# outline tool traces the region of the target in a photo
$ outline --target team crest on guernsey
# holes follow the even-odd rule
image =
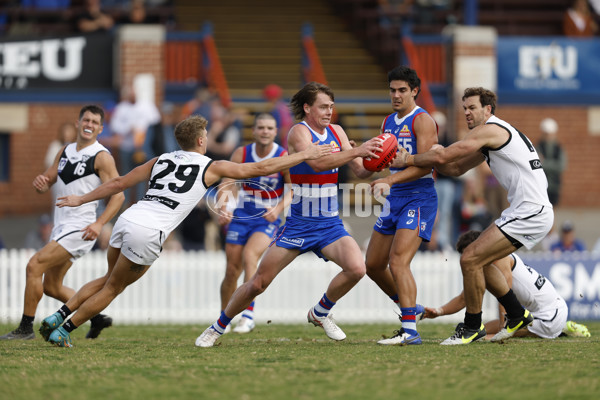
[[[329,143],[332,144],[333,144],[335,148],[331,151],[333,152],[331,153],[340,152],[340,150],[339,146],[336,142],[336,141],[333,140]]]
[[[58,167],[58,171],[59,173],[62,172],[62,171],[66,165],[68,160],[67,159],[67,158],[62,157],[59,161]]]
[[[406,124],[402,126],[402,129],[397,132],[397,135],[400,136],[410,136],[411,134],[411,133],[407,125]]]

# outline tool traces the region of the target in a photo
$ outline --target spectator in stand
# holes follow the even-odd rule
[[[125,19],[125,23],[134,24],[142,24],[149,23],[147,16],[146,9],[144,2],[144,0],[132,0],[129,7],[129,12]]]
[[[46,154],[45,159],[45,169],[49,168],[53,163],[58,152],[63,146],[70,143],[75,142],[77,136],[77,132],[76,128],[74,124],[70,122],[64,122],[60,127],[58,131],[57,138],[49,144]]]
[[[38,226],[33,230],[29,232],[26,236],[23,247],[29,249],[39,250],[47,244],[50,238],[52,232],[53,226],[52,220],[48,214],[42,214],[38,220]]]
[[[111,30],[114,26],[115,22],[112,16],[102,11],[101,7],[100,0],[85,0],[85,8],[82,14],[77,17],[76,22],[78,31],[85,33],[102,32]]]
[[[567,161],[567,156],[557,139],[558,125],[554,119],[550,118],[544,118],[540,124],[540,130],[543,136],[536,148],[541,160],[543,169],[546,174],[548,182],[548,194],[550,202],[556,207],[559,204],[562,172],[566,169]]]
[[[558,241],[551,245],[550,250],[554,252],[564,252],[583,251],[587,250],[584,242],[575,236],[575,228],[572,222],[567,220],[562,224],[560,233]]]
[[[275,142],[279,144],[287,150],[287,135],[295,121],[289,108],[287,103],[283,99],[283,91],[280,86],[273,84],[268,84],[263,91],[263,97],[268,103],[268,111],[275,119],[278,129],[278,133]]]
[[[175,108],[174,104],[169,102],[164,102],[161,108],[161,121],[149,127],[144,144],[144,148],[148,158],[152,158],[160,155],[178,150],[179,148],[174,135],[174,131],[176,123]]]
[[[201,115],[210,123],[211,110],[213,105],[218,102],[217,96],[213,95],[207,87],[202,86],[197,88],[194,94],[194,97],[184,104],[181,111],[181,119],[184,119],[193,114]]]
[[[148,158],[144,150],[144,145],[148,128],[152,125],[160,122],[160,113],[153,103],[146,101],[137,101],[135,93],[131,86],[126,85],[122,88],[121,95],[121,100],[116,106],[110,122],[110,128],[115,137],[115,142],[119,148],[119,171],[120,175],[125,175],[135,167],[144,163]],[[131,205],[144,195],[146,190],[146,183],[141,183],[126,191],[126,205]]]
[[[570,8],[565,13],[563,21],[563,31],[566,36],[573,37],[592,37],[597,33],[598,27],[588,6],[587,0],[575,0]]]
[[[212,107],[210,117],[210,124],[207,138],[208,142],[208,149],[206,155],[213,160],[218,160],[229,159],[235,148],[239,146],[242,140],[242,125],[240,115],[233,111],[228,110],[220,104],[215,102]]]

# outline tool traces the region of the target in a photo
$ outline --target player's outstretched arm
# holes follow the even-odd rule
[[[237,197],[237,187],[234,179],[228,178],[223,178],[218,188],[217,195],[217,204],[221,205],[218,215],[218,221],[219,225],[224,226],[230,223],[233,216],[232,212],[229,208],[230,202],[234,202]],[[236,163],[243,163],[243,147],[238,147],[232,154],[230,161]]]
[[[289,168],[307,160],[317,159],[323,156],[330,154],[334,148],[332,145],[319,145],[314,142],[303,151],[286,156],[273,158],[253,163],[238,164],[223,160],[214,162],[207,168],[205,176],[205,181],[208,186],[213,184],[223,177],[227,177],[235,179],[240,179],[257,177],[269,175]]]
[[[98,236],[103,226],[117,214],[121,207],[125,199],[124,193],[119,192],[112,195],[107,203],[103,213],[98,217],[96,221],[82,229],[84,240],[95,240]],[[102,182],[107,182],[119,176],[116,167],[114,159],[109,153],[104,151],[97,154],[95,161],[95,169]]]
[[[440,316],[453,314],[461,310],[466,307],[466,303],[464,297],[464,292],[461,292],[460,294],[441,307],[435,308],[425,307],[425,312],[423,318],[430,318],[432,319]]]
[[[104,183],[92,191],[86,194],[80,196],[76,195],[71,195],[57,198],[56,207],[76,207],[86,203],[108,197],[125,190],[141,182],[148,181],[150,178],[152,170],[157,158],[153,158],[144,164],[135,168],[124,176],[118,176]]]

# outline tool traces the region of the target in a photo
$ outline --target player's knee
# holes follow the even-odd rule
[[[225,280],[233,280],[237,282],[237,280],[241,274],[242,270],[241,265],[235,264],[227,264],[227,266],[225,274]]]
[[[26,267],[26,278],[28,279],[42,276],[43,274],[42,264],[40,264],[36,256],[33,256],[29,261]]]
[[[463,273],[468,273],[473,272],[479,268],[479,265],[478,260],[472,252],[466,251],[461,255],[460,259],[460,263]]]
[[[43,286],[43,290],[44,294],[50,297],[54,298],[58,298],[58,297],[60,293],[60,286],[54,283],[52,283],[44,282]]]
[[[353,280],[358,281],[364,277],[364,276],[367,272],[367,268],[365,264],[363,263],[358,263],[354,265],[353,265],[348,268],[347,268],[345,272],[347,272]]]
[[[249,290],[251,297],[255,297],[263,293],[269,285],[270,281],[264,279],[263,277],[255,275],[248,283],[249,285]]]
[[[372,259],[366,258],[365,263],[366,273],[369,275],[376,274],[386,269],[387,267],[387,263],[382,263]]]

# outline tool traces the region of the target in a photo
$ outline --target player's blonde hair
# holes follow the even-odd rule
[[[206,136],[207,121],[204,117],[197,115],[193,115],[178,123],[175,128],[174,134],[177,141],[182,150],[192,150],[196,145],[197,139],[202,136]]]

